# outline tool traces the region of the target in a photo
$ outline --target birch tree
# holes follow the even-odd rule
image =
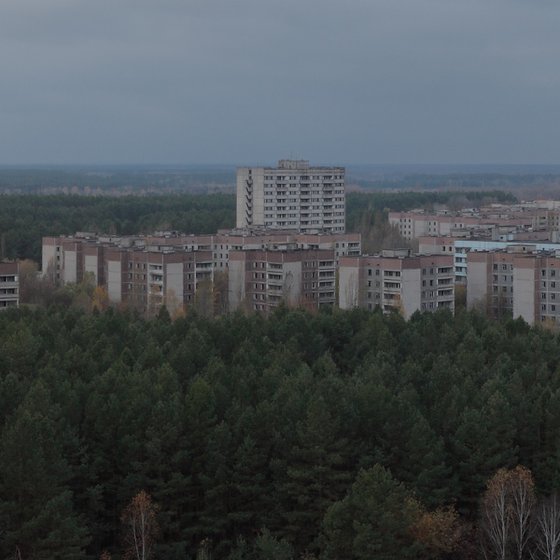
[[[483,498],[481,511],[482,517],[483,550],[485,558],[491,558],[501,560],[506,560],[507,555],[508,541],[510,530],[510,517],[508,505],[509,475],[507,469],[500,469],[488,482],[486,491]]]
[[[149,560],[151,557],[152,550],[158,531],[158,527],[156,519],[156,507],[153,503],[149,494],[142,490],[134,497],[121,516],[121,520],[124,526],[125,532],[125,542],[126,546],[125,557],[128,560]]]
[[[535,531],[535,538],[534,547],[536,554],[532,554],[532,558],[541,558],[544,560],[560,560],[560,496],[556,493],[551,496],[542,500],[538,509]]]
[[[509,511],[510,515],[513,556],[516,560],[521,560],[526,557],[532,533],[532,516],[535,504],[534,480],[531,471],[522,466],[518,466],[509,472]]]

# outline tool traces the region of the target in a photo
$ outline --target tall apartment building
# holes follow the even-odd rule
[[[435,311],[439,309],[448,309],[454,312],[454,280],[453,259],[452,255],[411,255],[410,250],[386,250],[379,255],[355,257],[341,257],[339,269],[339,306],[343,309],[360,307],[372,310],[379,306],[384,312],[399,311],[407,319],[416,311]]]
[[[268,312],[283,302],[289,305],[313,309],[334,305],[336,300],[336,263],[334,250],[256,250],[252,251],[233,251],[230,256],[229,277],[229,303],[232,310],[242,307],[253,310]]]
[[[0,311],[12,307],[19,307],[19,264],[16,262],[0,262]]]
[[[308,232],[325,231],[343,234],[345,230],[345,169],[341,167],[310,167],[307,160],[280,160],[277,167],[245,167],[237,169],[237,228],[249,228],[260,227]]]

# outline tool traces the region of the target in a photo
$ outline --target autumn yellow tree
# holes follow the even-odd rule
[[[92,310],[103,311],[108,308],[109,304],[109,298],[108,293],[106,288],[102,286],[96,286],[93,291],[92,298]]]
[[[431,512],[424,512],[413,526],[412,531],[415,540],[423,545],[435,557],[446,555],[452,553],[457,549],[461,534],[458,515],[454,507],[448,507],[446,508],[439,508]]]
[[[150,560],[154,543],[159,531],[156,516],[157,508],[153,502],[149,494],[142,490],[135,496],[122,514],[121,518],[124,528],[124,537],[126,549],[124,557],[128,560]]]

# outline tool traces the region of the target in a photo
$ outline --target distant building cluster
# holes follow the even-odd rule
[[[429,214],[420,210],[408,212],[390,212],[389,217],[390,223],[399,229],[402,235],[418,241],[419,252],[424,255],[445,255],[453,258],[455,284],[466,288],[467,306],[486,311],[490,316],[504,316],[521,317],[531,324],[543,322],[552,325],[560,325],[560,278],[556,281],[560,264],[560,201],[544,200],[509,205],[495,204],[478,209],[466,209],[456,212],[444,211]]]
[[[345,310],[358,307],[370,310],[397,311],[407,318],[417,311],[455,310],[455,286],[466,290],[466,303],[496,316],[507,314],[522,317],[531,323],[542,321],[560,324],[560,201],[540,201],[509,205],[497,204],[453,212],[445,209],[430,213],[421,210],[389,213],[389,221],[405,240],[418,242],[417,254],[408,249],[384,250],[375,255],[363,255],[360,234],[345,232],[345,170],[341,167],[311,167],[306,160],[281,160],[276,168],[244,167],[237,171],[237,228],[205,236],[162,231],[152,235],[108,236],[89,233],[43,238],[43,273],[59,284],[78,283],[87,278],[105,289],[109,303],[127,305],[153,315],[163,304],[172,312],[202,303],[220,311],[240,309],[268,312],[282,303],[312,309],[337,306]]]

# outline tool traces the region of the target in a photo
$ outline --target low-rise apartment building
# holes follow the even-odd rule
[[[560,251],[539,251],[536,246],[511,246],[505,249],[480,252],[472,252],[468,254],[467,306],[482,309],[492,316],[509,315],[522,318],[531,324],[542,322],[546,322],[552,325],[560,326]]]
[[[16,262],[0,262],[0,311],[10,308],[19,306],[19,264]]]
[[[439,309],[448,309],[454,312],[454,280],[453,259],[452,255],[412,255],[409,250],[383,251],[380,255],[341,258],[339,269],[339,304],[342,309],[360,307],[372,310],[379,306],[384,312],[398,311],[408,318],[416,311],[435,311]]]
[[[110,303],[130,305],[153,314],[163,303],[171,311],[176,308],[192,305],[200,288],[213,292],[215,299],[220,300],[219,307],[223,309],[227,304],[228,293],[238,294],[239,289],[231,290],[227,287],[230,272],[231,256],[235,255],[234,268],[239,265],[239,253],[252,253],[256,251],[272,255],[266,259],[274,266],[274,254],[284,254],[283,262],[296,261],[307,251],[327,251],[329,256],[327,260],[337,266],[338,259],[346,255],[359,255],[361,251],[361,234],[304,233],[284,231],[250,231],[230,230],[211,235],[186,235],[173,232],[161,232],[154,235],[117,237],[80,233],[70,237],[47,237],[43,239],[43,274],[48,275],[58,284],[77,283],[88,277],[95,285],[106,287]],[[312,282],[303,282],[300,295],[295,296],[289,291],[288,301],[300,300],[310,307],[315,307]],[[258,309],[271,308],[278,299],[277,287],[272,284],[270,296],[264,305],[260,299]],[[317,306],[330,305],[328,290],[316,291]],[[327,280],[322,277],[321,288],[325,288]],[[304,271],[303,278],[307,278],[312,271]],[[323,277],[327,271],[320,270]],[[252,292],[249,286],[246,293]]]
[[[333,306],[336,301],[336,263],[334,250],[297,249],[293,250],[265,250],[233,251],[230,256],[229,277],[229,297],[230,309],[234,310],[238,308],[267,312],[273,309],[283,302],[291,306],[299,306],[309,309],[316,309]]]

